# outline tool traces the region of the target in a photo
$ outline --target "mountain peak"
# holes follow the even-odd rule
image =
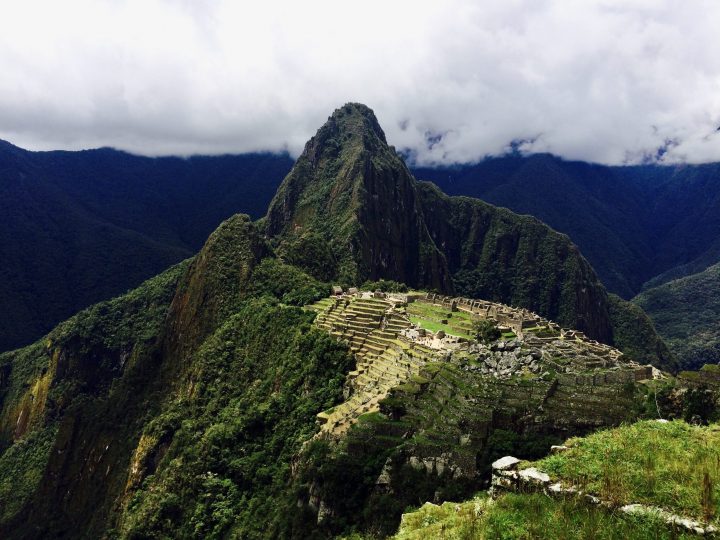
[[[333,112],[326,122],[308,142],[301,157],[306,157],[315,167],[322,158],[353,157],[361,157],[363,150],[375,153],[388,150],[386,137],[373,111],[365,105],[357,103],[348,103]]]
[[[324,250],[323,278],[358,284],[368,279],[392,278],[416,286],[423,286],[448,291],[453,289],[445,263],[425,228],[413,178],[402,160],[387,143],[385,136],[372,110],[365,105],[350,103],[337,109],[307,144],[304,151],[280,187],[268,210],[266,232],[290,259],[307,269],[308,265],[292,257],[292,253],[314,253],[312,265],[317,266],[317,255]]]
[[[372,109],[361,103],[348,103],[341,107],[335,110],[328,120],[328,123],[333,123],[337,125],[342,134],[353,135],[375,136],[384,143],[387,143],[385,135]]]

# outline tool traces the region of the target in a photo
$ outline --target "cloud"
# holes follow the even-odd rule
[[[3,4],[0,26],[0,137],[30,149],[112,147],[150,155],[288,150],[295,155],[333,109],[348,101],[360,101],[374,108],[392,144],[411,153],[421,163],[469,162],[506,151],[513,142],[525,152],[551,152],[569,158],[616,164],[660,159],[666,162],[720,161],[720,57],[717,53],[717,23],[720,19],[720,3],[713,0],[605,0],[578,2],[553,0],[444,1],[408,0],[348,2],[326,0],[245,2],[230,1],[109,0],[20,0]]]

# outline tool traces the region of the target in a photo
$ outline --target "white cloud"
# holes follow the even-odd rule
[[[607,163],[638,162],[665,146],[664,161],[720,162],[720,56],[717,43],[720,3],[713,0],[600,0],[596,1],[508,0],[388,1],[342,2],[335,0],[242,2],[236,1],[104,0],[25,0],[0,3],[0,137],[32,149],[112,146],[145,154],[234,152],[287,149],[296,154],[333,109],[348,101],[361,101],[375,109],[392,145],[413,150],[422,162],[464,162],[503,152],[512,140],[524,140],[526,151],[549,151],[566,157]]]

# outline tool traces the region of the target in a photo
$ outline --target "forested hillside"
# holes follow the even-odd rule
[[[29,343],[80,309],[123,292],[196,252],[209,234],[224,219],[237,212],[246,212],[257,218],[264,213],[278,183],[292,163],[287,156],[252,154],[237,156],[150,159],[108,149],[74,152],[28,152],[0,141],[0,260],[0,351]]]

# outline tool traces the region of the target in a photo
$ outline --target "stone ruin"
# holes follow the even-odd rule
[[[567,388],[576,401],[578,389],[593,389],[592,393],[613,395],[619,385],[654,378],[652,367],[625,360],[621,351],[589,339],[580,332],[568,330],[529,311],[484,301],[416,293],[402,294],[350,290],[320,302],[314,308],[318,313],[315,324],[348,343],[357,360],[357,368],[348,374],[345,390],[346,402],[327,412],[321,413],[317,416],[323,427],[321,432],[338,436],[345,432],[362,414],[379,410],[380,401],[392,390],[420,374],[426,364],[437,361],[451,362],[470,374],[509,382],[517,378],[530,378],[541,381],[551,377],[560,388]],[[408,299],[472,313],[479,319],[488,318],[513,331],[518,337],[486,345],[440,331],[434,333],[411,323],[405,312]],[[549,331],[550,336],[538,336],[531,328],[541,328]]]

